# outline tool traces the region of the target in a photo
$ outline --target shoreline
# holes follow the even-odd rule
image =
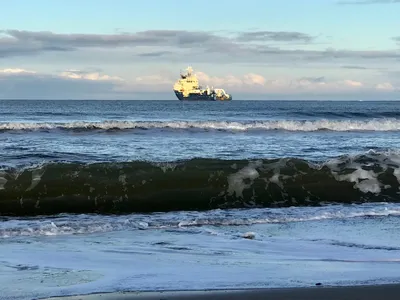
[[[96,299],[109,300],[136,300],[179,300],[188,299],[193,300],[212,299],[231,300],[242,299],[257,300],[265,299],[272,300],[285,299],[308,300],[362,300],[383,299],[388,300],[400,298],[400,283],[395,284],[367,285],[345,286],[325,286],[282,288],[233,289],[229,289],[181,291],[141,291],[121,292],[99,293],[83,295],[67,296],[59,296],[39,299],[44,300],[92,300]]]

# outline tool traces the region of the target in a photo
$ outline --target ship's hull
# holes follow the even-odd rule
[[[202,94],[189,94],[189,95],[185,97],[182,92],[176,91],[174,91],[177,98],[182,101],[228,101],[232,100],[232,96],[228,97],[221,98],[214,95]]]

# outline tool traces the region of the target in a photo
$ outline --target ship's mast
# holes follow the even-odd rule
[[[187,71],[187,75],[190,76],[192,75],[193,70],[191,66],[188,66],[186,70]]]

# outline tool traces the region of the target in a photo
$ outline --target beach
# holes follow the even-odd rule
[[[97,299],[108,300],[183,300],[185,299],[194,300],[213,299],[217,300],[240,299],[259,300],[263,299],[274,300],[284,299],[291,300],[352,300],[399,299],[400,289],[400,284],[386,284],[388,285],[329,287],[319,286],[315,287],[299,288],[256,289],[242,290],[222,290],[200,291],[175,291],[153,292],[135,292],[113,293],[102,293],[87,295],[83,295],[64,297],[46,298],[46,300],[55,300],[59,299],[68,300],[93,300]]]

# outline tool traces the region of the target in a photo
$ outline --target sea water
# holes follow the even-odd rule
[[[182,103],[178,101],[0,101],[0,297],[20,299],[114,291],[308,286],[320,283],[327,285],[345,285],[394,282],[400,280],[400,241],[398,235],[400,224],[400,106],[395,102],[273,101],[247,101]]]

